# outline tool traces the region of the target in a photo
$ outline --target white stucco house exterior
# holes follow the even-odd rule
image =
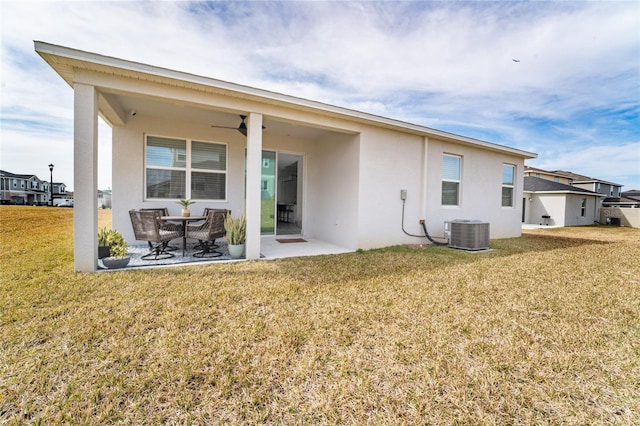
[[[491,224],[491,238],[520,237],[524,160],[537,157],[533,153],[336,106],[190,74],[35,41],[35,50],[74,90],[74,114],[75,270],[94,271],[97,267],[97,122],[100,115],[112,128],[112,195],[113,227],[121,231],[130,244],[134,241],[128,210],[162,205],[177,214],[181,207],[174,202],[180,198],[196,199],[196,207],[217,207],[247,214],[246,259],[259,259],[262,241],[277,234],[276,205],[285,201],[302,235],[352,250],[420,242],[402,231],[404,202],[404,227],[407,232],[422,236],[421,219],[425,220],[430,235],[443,236],[445,221],[457,219],[481,220]],[[240,115],[246,116],[246,135],[235,130],[241,123]],[[406,190],[406,200],[401,200],[401,190]]]
[[[582,188],[532,176],[525,176],[523,187],[523,213],[522,222],[526,224],[556,226],[560,227],[592,225],[598,222],[600,204],[605,195]]]

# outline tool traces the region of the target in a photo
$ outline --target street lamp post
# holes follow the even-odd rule
[[[49,167],[50,173],[50,185],[49,189],[50,193],[50,205],[53,206],[53,182],[52,173],[54,168],[54,164],[50,163],[48,167]]]

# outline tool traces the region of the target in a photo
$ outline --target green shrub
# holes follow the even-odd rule
[[[113,231],[106,229],[108,228],[104,227],[99,230],[98,235],[98,246],[108,246],[108,238],[109,234]]]
[[[246,220],[244,215],[237,219],[230,215],[232,214],[227,214],[224,224],[225,229],[227,233],[226,238],[228,240],[229,244],[236,245],[244,244],[246,239]]]
[[[120,232],[116,230],[112,230],[108,232],[107,241],[110,248],[111,257],[122,258],[126,257],[127,255],[128,244],[127,243]]]

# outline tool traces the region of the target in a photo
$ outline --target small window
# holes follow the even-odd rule
[[[146,198],[171,199],[187,198],[197,200],[226,200],[227,146],[223,144],[150,136],[146,137],[146,184]]]
[[[502,207],[513,207],[514,190],[515,182],[515,166],[513,165],[503,164],[502,171]]]
[[[442,179],[442,206],[455,206],[459,205],[461,174],[461,157],[452,155],[444,154],[443,156]]]
[[[559,177],[554,177],[554,182],[559,183]]]
[[[13,179],[13,187],[16,188],[17,186],[17,180],[15,179]]]
[[[585,217],[586,213],[587,198],[582,198],[581,201],[581,217]]]

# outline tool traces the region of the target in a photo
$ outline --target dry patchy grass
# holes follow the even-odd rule
[[[532,231],[517,239],[492,241],[493,253],[474,254],[434,247],[424,250],[399,247],[345,255],[95,274],[72,273],[72,210],[0,206],[0,423],[266,424],[640,424],[640,232],[636,229],[595,227]]]

